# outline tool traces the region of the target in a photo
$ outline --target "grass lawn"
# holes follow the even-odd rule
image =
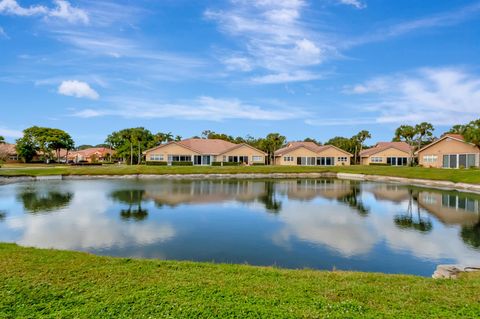
[[[436,280],[413,276],[375,274],[377,273],[335,272],[304,270],[290,270],[242,265],[233,265],[102,257],[76,252],[22,248],[12,244],[0,244],[0,318],[164,318],[301,318],[354,318],[358,317],[423,318],[478,318],[480,311],[480,275],[473,273],[463,276],[458,280]]]
[[[0,170],[0,176],[20,176],[59,175],[113,175],[136,174],[210,174],[233,173],[297,173],[320,172],[339,172],[414,178],[452,181],[476,184],[480,184],[480,170],[476,169],[460,169],[456,170],[413,167],[367,166],[324,167],[292,166],[274,166],[226,167],[198,166],[189,167],[179,166],[148,166],[142,165],[126,166],[118,166],[114,165],[104,166],[80,167],[76,166],[53,166],[21,165],[18,164],[14,165],[4,165]]]

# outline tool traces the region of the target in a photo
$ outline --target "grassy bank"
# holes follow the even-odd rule
[[[83,167],[61,166],[40,166],[18,165],[13,166],[5,165],[0,171],[0,176],[28,176],[51,175],[114,175],[137,174],[203,174],[242,173],[298,173],[321,172],[339,172],[412,178],[416,178],[480,184],[480,170],[476,169],[462,169],[456,170],[410,167],[368,166],[322,167],[271,166],[233,167],[222,167],[200,166],[187,167],[177,166],[147,166],[143,165],[137,166],[101,166]]]
[[[324,272],[308,270],[287,270],[250,266],[100,257],[82,253],[24,248],[11,244],[0,244],[0,318],[29,318],[33,317],[52,318],[122,318],[127,317],[138,318],[157,317],[180,318],[202,317],[237,318],[276,318],[323,317],[340,318],[363,317],[422,318],[475,318],[480,312],[480,277],[477,273],[464,276],[458,280],[437,280],[412,276],[391,275],[345,272]]]

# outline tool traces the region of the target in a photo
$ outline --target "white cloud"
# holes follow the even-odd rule
[[[253,83],[266,84],[273,84],[291,82],[297,82],[308,81],[321,78],[321,74],[312,73],[308,71],[298,71],[298,72],[270,74],[262,76],[253,77],[251,80]]]
[[[259,106],[245,103],[237,99],[219,99],[206,96],[202,96],[194,100],[180,103],[168,103],[154,102],[146,100],[126,98],[118,98],[110,100],[111,104],[116,108],[108,108],[101,110],[86,109],[74,113],[72,116],[86,118],[104,116],[121,116],[127,118],[145,118],[149,119],[160,118],[177,118],[191,120],[198,120],[221,121],[231,119],[262,120],[267,121],[285,120],[307,116],[307,113],[298,109],[287,108],[270,110]]]
[[[9,36],[8,35],[2,27],[0,27],[0,38],[10,39],[9,38]]]
[[[440,125],[449,125],[467,122],[480,116],[480,77],[472,75],[460,68],[424,68],[408,74],[398,74],[370,80],[363,84],[354,85],[352,92],[359,94],[368,94],[369,102],[362,102],[361,108],[377,114],[377,123],[414,123],[425,121]]]
[[[79,22],[85,24],[89,24],[89,18],[87,12],[81,9],[72,6],[68,1],[62,0],[53,0],[55,5],[52,9],[42,5],[32,5],[28,7],[23,7],[15,0],[0,0],[0,14],[5,14],[23,16],[29,16],[38,15],[47,18],[56,18],[68,21],[70,23],[75,23]]]
[[[265,81],[252,78],[253,83],[275,83],[311,80],[317,76],[299,77],[298,74],[314,73],[313,68],[320,65],[328,58],[337,54],[335,50],[328,42],[325,35],[314,32],[301,21],[302,10],[308,6],[304,0],[295,0],[273,1],[268,0],[258,1],[231,0],[232,8],[225,10],[209,10],[205,11],[205,17],[218,23],[219,29],[239,42],[239,46],[243,49],[240,55],[237,51],[233,57],[241,56],[254,63],[249,63],[250,70],[259,69],[267,73]],[[229,58],[223,60],[229,70],[233,70]],[[269,81],[270,76],[274,77],[273,81]]]
[[[62,82],[58,88],[58,93],[63,95],[72,96],[79,98],[99,99],[99,94],[95,90],[90,87],[88,83],[75,80],[68,80]]]
[[[84,10],[74,7],[72,7],[70,3],[64,0],[54,0],[56,6],[54,9],[50,10],[48,15],[51,17],[54,17],[66,20],[71,23],[80,22],[84,24],[89,24],[89,18],[87,14]]]
[[[359,0],[337,0],[342,4],[349,5],[354,7],[358,9],[363,9],[367,7],[365,3]]]

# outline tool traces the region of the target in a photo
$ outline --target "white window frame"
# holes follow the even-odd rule
[[[371,158],[370,162],[375,163],[383,163],[383,157],[371,157]]]
[[[259,162],[263,161],[263,156],[252,156],[252,162]]]

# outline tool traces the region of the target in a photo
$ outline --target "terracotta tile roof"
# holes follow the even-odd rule
[[[91,156],[95,154],[103,157],[107,154],[112,154],[110,155],[116,154],[114,150],[107,148],[101,147],[99,148],[90,148],[82,150],[69,152],[68,157],[71,158],[78,156],[87,157]]]
[[[460,134],[449,133],[445,133],[442,137],[442,138],[447,137],[449,137],[457,139],[464,141],[464,137]]]
[[[374,147],[364,150],[360,153],[360,157],[367,157],[372,155],[390,148],[394,148],[404,152],[409,153],[411,149],[409,145],[407,143],[403,142],[378,142]]]
[[[15,144],[3,143],[1,144],[0,145],[0,152],[5,152],[9,155],[12,155],[17,154],[16,150],[16,146]]]
[[[199,153],[204,154],[216,155],[224,153],[230,149],[238,146],[238,144],[233,143],[219,139],[207,139],[192,138],[176,142],[179,144],[195,151]]]
[[[307,142],[299,141],[297,142],[290,142],[284,147],[280,149],[275,152],[275,156],[281,156],[301,147],[303,147],[312,151],[316,153],[319,153],[329,148],[334,148],[339,150],[347,154],[351,154],[332,145],[319,145],[313,142]]]

